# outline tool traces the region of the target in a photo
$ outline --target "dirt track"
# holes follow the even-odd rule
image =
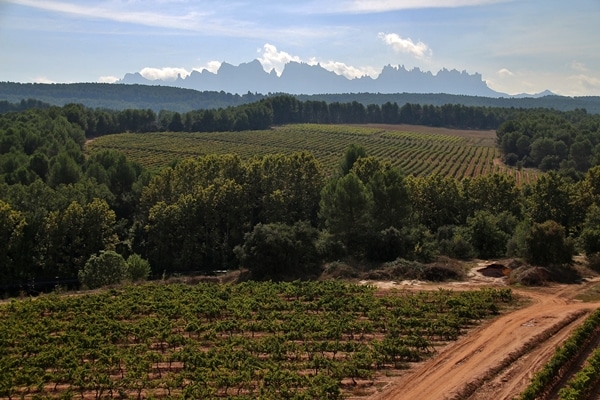
[[[370,400],[455,399],[498,400],[515,398],[524,390],[534,373],[541,368],[554,352],[557,345],[563,342],[576,326],[583,321],[589,310],[600,307],[600,303],[582,303],[572,298],[590,284],[581,285],[561,285],[535,290],[513,290],[518,294],[531,300],[527,306],[494,319],[471,331],[457,341],[443,348],[434,358],[416,366],[392,382],[379,393],[369,398]]]

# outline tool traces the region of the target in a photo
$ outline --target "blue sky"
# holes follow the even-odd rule
[[[319,64],[349,78],[366,74],[376,77],[385,65],[403,65],[409,69],[416,67],[436,74],[442,68],[479,72],[492,89],[509,94],[538,92],[548,89],[563,95],[600,95],[600,0],[253,0],[0,0],[0,81],[33,82],[112,82],[129,72],[140,72],[146,77],[167,79],[204,69],[215,71],[222,61],[235,65],[259,59],[266,71],[275,68],[279,73],[290,60]]]

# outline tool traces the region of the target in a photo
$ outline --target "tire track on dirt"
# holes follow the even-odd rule
[[[570,299],[576,289],[565,285],[559,285],[549,290],[514,290],[515,293],[530,298],[531,303],[525,307],[501,316],[485,323],[457,341],[443,348],[437,356],[397,379],[380,393],[370,398],[374,400],[401,400],[424,399],[433,400],[450,399],[461,394],[472,394],[471,399],[511,399],[523,390],[535,370],[539,369],[553,353],[556,348],[584,318],[582,314],[600,304],[575,302]],[[486,374],[502,376],[499,380],[491,376],[486,378]],[[469,388],[467,384],[476,385]]]

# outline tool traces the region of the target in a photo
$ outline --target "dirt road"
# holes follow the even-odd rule
[[[565,340],[575,327],[584,320],[589,311],[600,306],[600,303],[584,303],[573,300],[575,294],[584,289],[584,285],[559,285],[549,288],[526,290],[514,290],[518,294],[531,299],[527,306],[494,319],[471,331],[465,336],[443,348],[435,357],[409,371],[394,381],[380,393],[370,397],[370,400],[405,400],[480,399],[491,400],[512,399],[524,390],[534,373],[541,368],[552,355],[556,347]]]

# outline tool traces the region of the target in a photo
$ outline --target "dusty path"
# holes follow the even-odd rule
[[[520,295],[530,298],[532,303],[523,308],[506,314],[484,324],[443,349],[432,359],[416,367],[394,381],[380,393],[370,397],[370,400],[455,399],[512,399],[524,390],[532,376],[552,355],[555,349],[585,317],[589,310],[600,307],[599,303],[584,303],[573,300],[574,295],[583,289],[583,285],[558,285],[551,288],[532,290],[514,290]]]

